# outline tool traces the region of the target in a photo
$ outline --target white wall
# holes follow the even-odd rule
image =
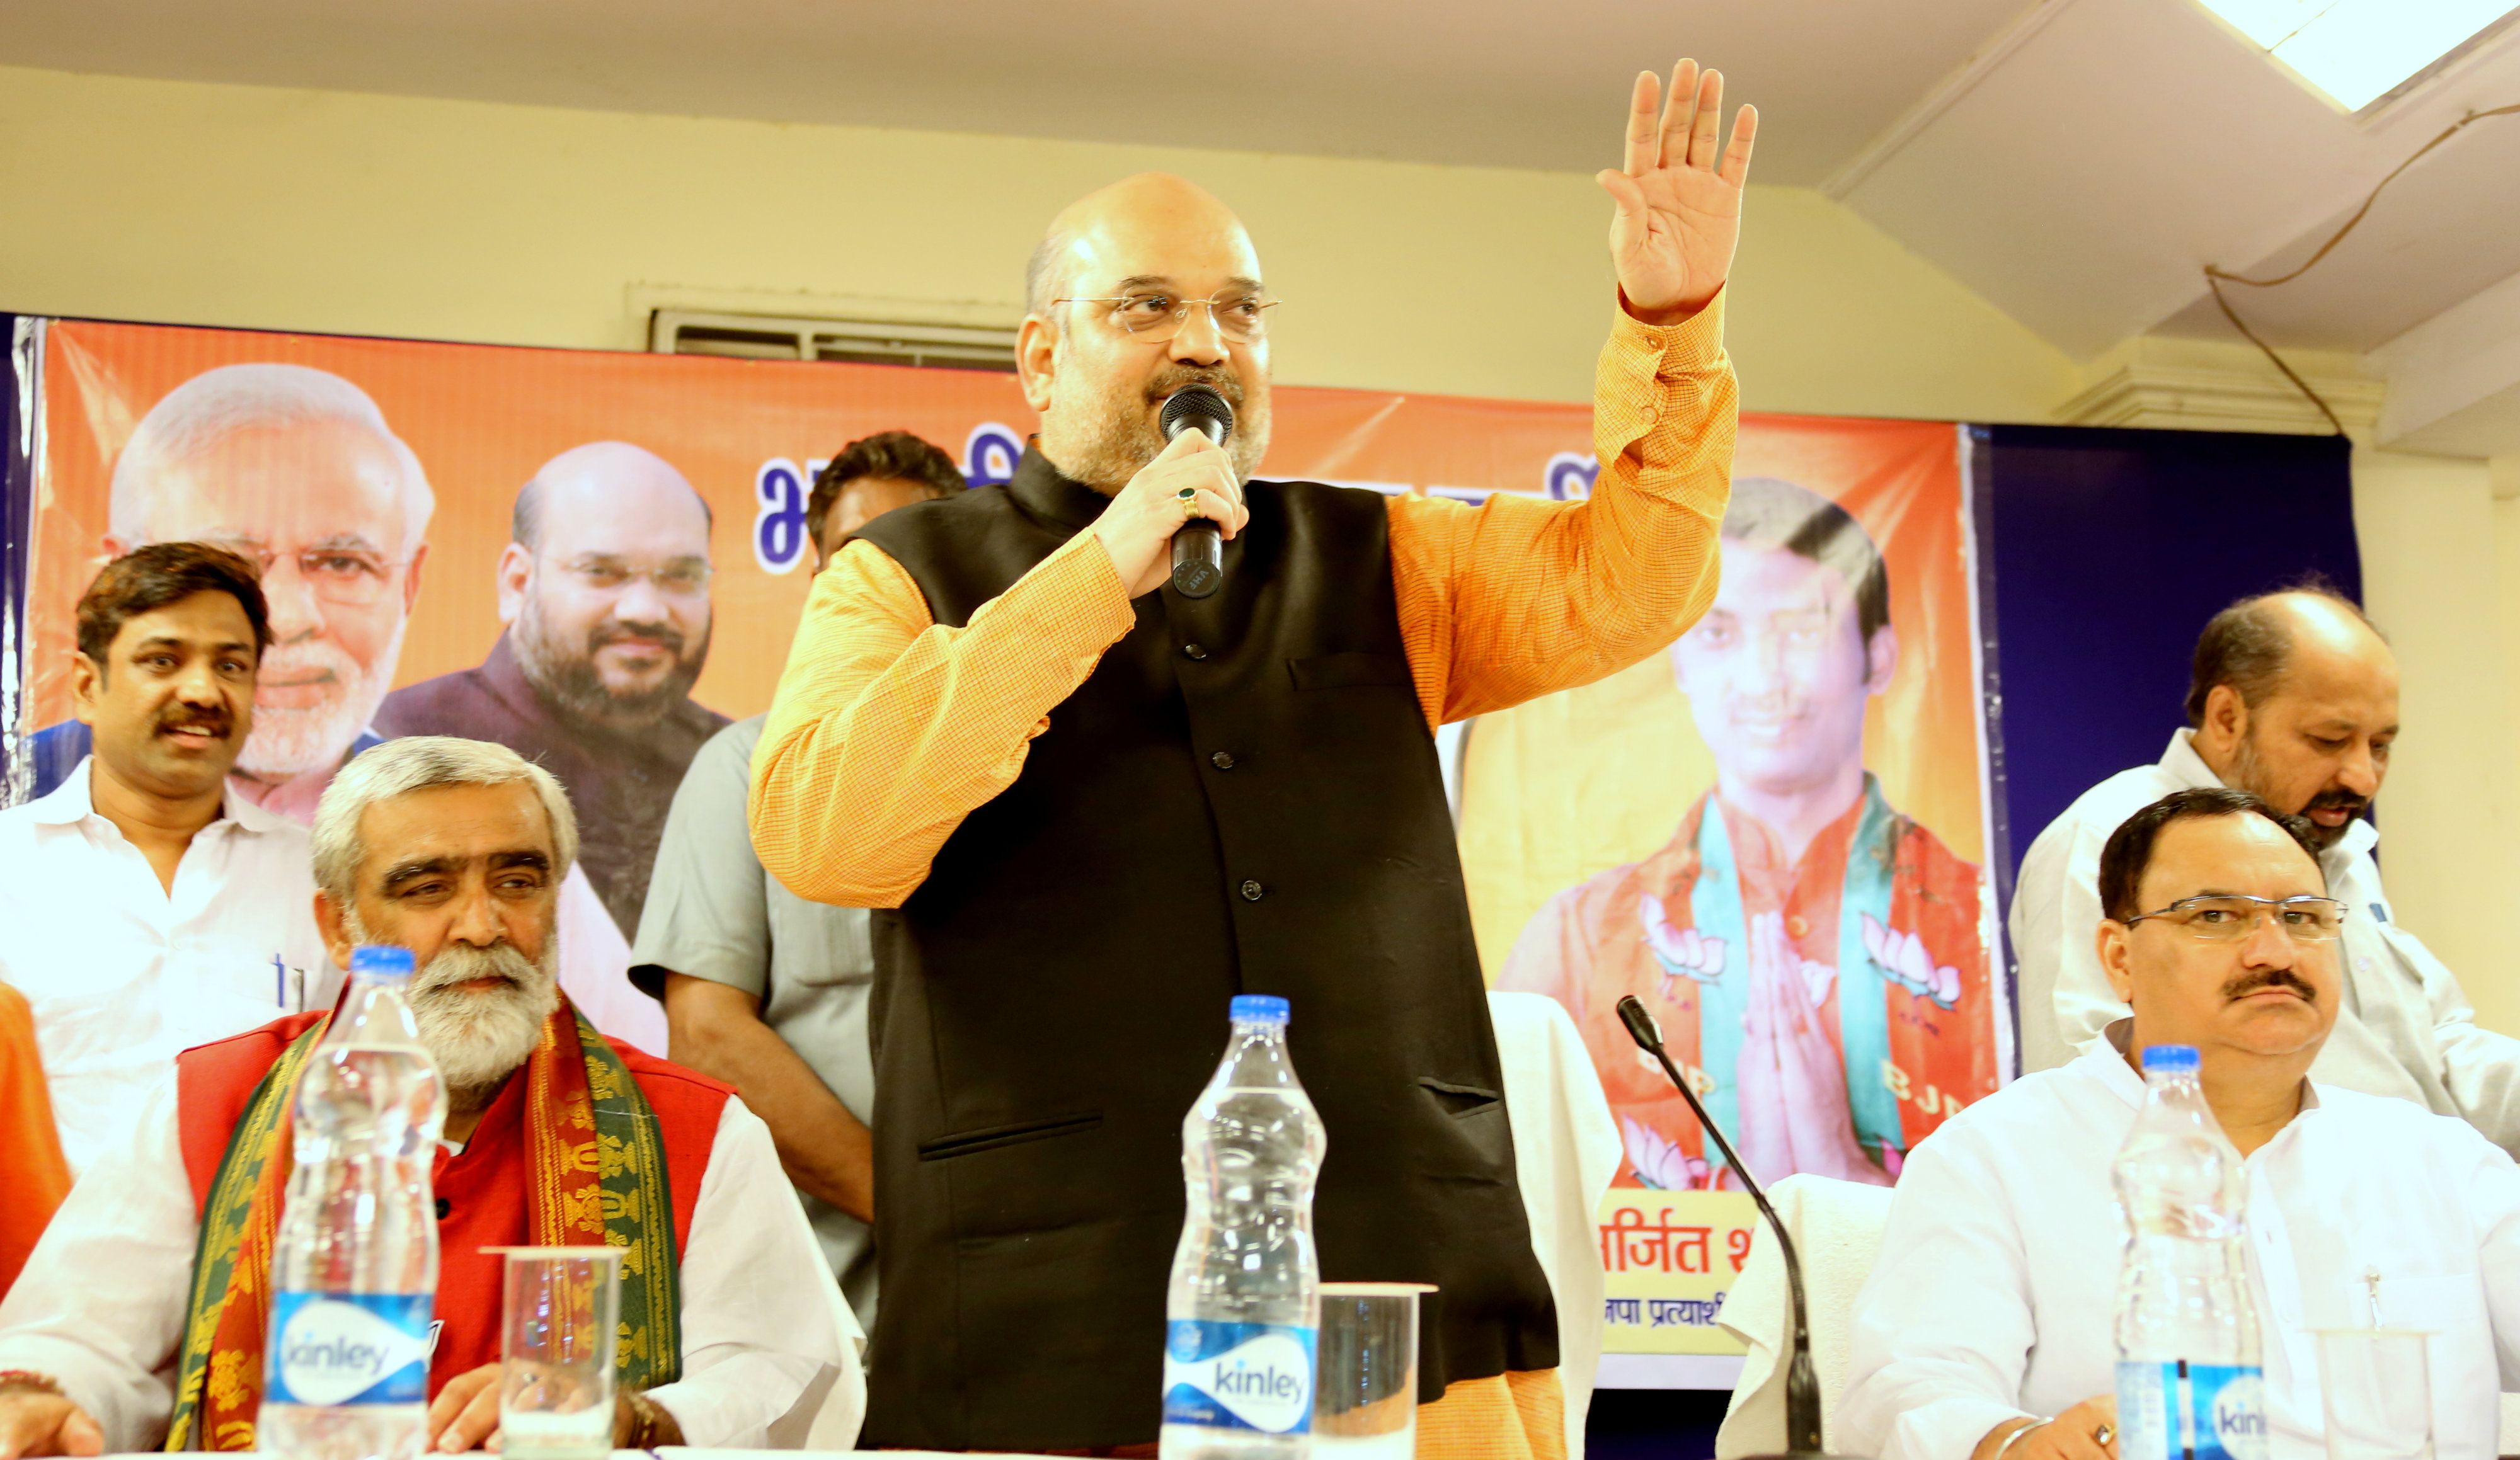
[[[2457,973],[2487,1026],[2520,1033],[2520,992],[2506,911],[2519,886],[2520,759],[2511,730],[2514,684],[2520,684],[2520,502],[2495,500],[2487,463],[2362,450],[2355,460],[2356,524],[2362,543],[2366,607],[2394,644],[2401,664],[2403,733],[2377,809],[2383,872],[2400,921],[2422,937]]]

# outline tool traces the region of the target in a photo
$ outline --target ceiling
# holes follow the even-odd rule
[[[1762,107],[1758,181],[1819,187],[2077,359],[2147,331],[2228,336],[2203,290],[2202,264],[2263,272],[2304,257],[2380,177],[2464,110],[2520,101],[2520,25],[2370,119],[2345,117],[2185,0],[1553,0],[1550,3],[1282,0],[1224,15],[1132,0],[1018,5],[1009,0],[221,0],[213,26],[199,0],[9,0],[0,65],[657,112],[1179,145],[1528,168],[1587,170],[1611,162],[1625,77],[1687,51],[1725,66],[1733,97]],[[2299,284],[2241,292],[2240,305],[2276,344],[2368,350],[2520,270],[2510,186],[2520,175],[2520,116],[2482,123],[2401,178],[2351,241]]]
[[[1710,0],[1282,0],[1223,10],[1133,0],[219,0],[214,26],[202,0],[8,0],[0,65],[627,111],[1583,171],[1615,164],[1627,77],[1691,54],[1723,66],[1738,97],[1792,122],[1762,136],[1757,166],[1762,181],[1813,185],[1854,153],[2017,11],[2023,0],[1779,0],[1750,5]]]

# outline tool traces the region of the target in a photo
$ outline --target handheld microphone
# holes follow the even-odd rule
[[[1667,1054],[1654,1019],[1635,995],[1620,998],[1615,1008],[1634,1041],[1655,1059],[1744,1186],[1777,1238],[1784,1262],[1791,1303],[1791,1350],[1786,1376],[1785,1406],[1786,1456],[1807,1460],[1824,1455],[1819,1383],[1812,1359],[1805,1289],[1795,1246],[1764,1192]],[[1774,1456],[1758,1456],[1748,1460],[1781,1460]]]
[[[1171,540],[1172,586],[1182,597],[1202,598],[1213,595],[1221,585],[1223,576],[1220,526],[1211,519],[1200,517],[1188,520]],[[1159,415],[1160,428],[1168,444],[1187,430],[1201,430],[1211,442],[1223,446],[1235,427],[1232,405],[1216,390],[1204,384],[1192,384],[1168,396]]]

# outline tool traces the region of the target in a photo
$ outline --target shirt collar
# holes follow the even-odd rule
[[[2193,730],[2183,728],[2175,731],[2165,752],[2159,762],[2160,769],[2180,781],[2182,789],[2221,787],[2226,783],[2202,759],[2193,746]]]
[[[50,793],[28,804],[34,821],[41,825],[73,825],[95,814],[90,781],[94,757],[83,757],[70,774]],[[292,824],[241,795],[232,782],[223,785],[221,815],[205,830],[229,821],[248,833],[262,834]]]
[[[71,772],[51,792],[28,803],[27,810],[35,823],[43,825],[72,825],[94,813],[90,792],[89,774],[92,757],[83,757]]]
[[[2089,1073],[2131,1107],[2140,1107],[2146,1088],[2145,1079],[2128,1062],[2127,1054],[2131,1041],[2133,1021],[2131,1016],[2114,1020],[2103,1029],[2103,1041],[2075,1063],[2090,1066]],[[2305,1080],[2303,1096],[2294,1122],[2322,1108],[2318,1084]]]
[[[1036,441],[1028,445],[1006,488],[1031,513],[1069,528],[1081,529],[1094,523],[1111,499],[1086,485],[1067,477],[1044,455]]]

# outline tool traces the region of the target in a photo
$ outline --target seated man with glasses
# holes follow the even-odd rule
[[[2428,1331],[2434,1427],[2441,1456],[2484,1460],[2498,1453],[2498,1391],[2520,1379],[2520,1168],[2468,1125],[2406,1102],[2313,1083],[2307,1075],[2336,1020],[2344,987],[2336,956],[2346,909],[2328,896],[2312,825],[2243,791],[2215,787],[2178,790],[2138,813],[2113,833],[2100,856],[2098,963],[2134,1014],[2109,1026],[2104,1044],[2062,1068],[2029,1076],[1948,1122],[1908,1159],[1872,1276],[1858,1301],[1836,1448],[1890,1460],[2096,1460],[2116,1456],[2112,1314],[2125,1236],[2112,1195],[2111,1167],[2145,1094],[2136,1063],[2147,1045],[2193,1045],[2204,1097],[2245,1165],[2248,1281],[2258,1318],[2271,1460],[2306,1460],[2323,1452],[2316,1330],[2382,1324]]]

